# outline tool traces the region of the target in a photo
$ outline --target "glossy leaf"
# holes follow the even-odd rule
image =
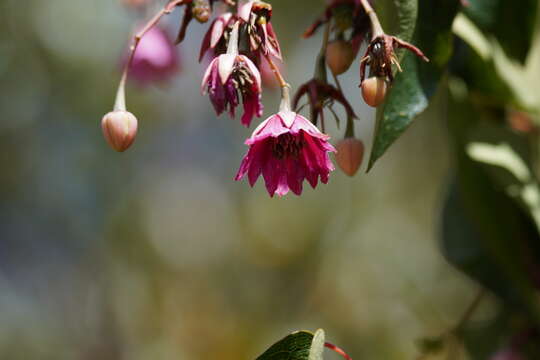
[[[418,15],[412,43],[420,48],[430,59],[430,63],[425,63],[410,52],[406,52],[402,61],[403,72],[398,74],[384,104],[377,110],[377,123],[371,156],[368,167],[368,172],[374,164],[403,133],[417,116],[427,108],[430,99],[434,93],[452,52],[452,42],[451,28],[453,20],[457,12],[459,1],[451,0],[438,1],[426,0],[418,0]]]
[[[467,151],[473,127],[477,125],[481,117],[476,108],[469,103],[464,95],[463,100],[450,102],[450,125],[456,151],[456,176],[450,190],[444,207],[442,227],[442,248],[444,256],[454,265],[499,296],[505,304],[516,311],[526,313],[535,323],[540,324],[540,304],[535,287],[534,272],[538,263],[539,256],[536,245],[539,241],[538,231],[531,218],[505,190],[490,177],[483,164],[474,160]]]
[[[271,346],[270,348],[257,358],[257,360],[310,360],[310,351],[314,335],[313,333],[306,331],[297,331],[287,336]]]

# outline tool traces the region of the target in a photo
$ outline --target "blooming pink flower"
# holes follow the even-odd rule
[[[202,81],[201,90],[203,94],[207,92],[218,116],[228,108],[231,117],[235,117],[235,109],[239,105],[241,97],[243,104],[244,112],[240,122],[248,128],[255,114],[258,117],[262,116],[263,111],[263,107],[260,101],[261,97],[261,77],[257,68],[250,59],[243,55],[233,54],[228,53],[219,56],[212,61],[208,67]]]
[[[257,0],[252,0],[241,5],[238,10],[238,16],[244,21],[249,41],[251,52],[261,52],[265,55],[269,54],[281,60],[282,58],[280,46],[272,25],[270,21],[272,14],[272,7],[270,4]]]
[[[178,70],[179,66],[177,53],[173,43],[163,29],[155,26],[143,36],[136,50],[130,70],[130,75],[142,85],[146,85],[157,82],[162,82],[166,80]]]
[[[247,174],[250,185],[254,185],[258,178],[262,173],[267,190],[272,198],[275,193],[282,197],[291,189],[296,195],[301,195],[303,182],[306,178],[314,189],[320,177],[322,183],[327,183],[330,171],[335,170],[328,154],[337,150],[328,142],[329,136],[322,133],[307,119],[296,113],[285,110],[273,115],[260,124],[249,139],[245,143],[250,147],[242,162],[235,179],[240,180]]]
[[[201,61],[208,50],[214,50],[217,48],[221,48],[221,53],[225,53],[227,46],[225,42],[225,35],[227,28],[231,28],[237,19],[232,13],[227,12],[219,16],[213,21],[208,30],[203,40],[200,52],[199,61]]]

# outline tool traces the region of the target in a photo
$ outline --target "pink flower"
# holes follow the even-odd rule
[[[238,12],[238,16],[244,21],[251,52],[261,52],[265,55],[271,55],[281,60],[282,58],[280,46],[272,25],[270,22],[272,14],[272,7],[270,4],[257,0],[252,0],[239,6]]]
[[[262,116],[263,111],[263,107],[260,101],[261,97],[261,77],[257,68],[250,59],[243,55],[239,55],[234,53],[221,55],[213,60],[207,69],[202,81],[201,90],[204,93],[208,92],[211,101],[218,115],[224,112],[227,108],[231,117],[235,117],[235,109],[240,103],[240,99],[242,99],[244,113],[240,122],[248,128],[255,114],[258,117]]]
[[[201,61],[208,50],[215,50],[219,49],[222,51],[220,53],[226,53],[227,45],[225,39],[225,34],[227,29],[231,30],[234,24],[237,19],[232,13],[227,12],[219,16],[213,21],[208,30],[204,38],[202,43],[200,52],[199,61]]]
[[[249,139],[245,143],[250,147],[242,162],[235,179],[239,182],[247,173],[250,186],[254,185],[258,178],[262,173],[267,190],[272,197],[276,194],[283,196],[291,189],[296,195],[301,195],[303,182],[306,178],[314,189],[320,177],[322,183],[327,183],[330,171],[334,171],[334,167],[330,160],[328,153],[336,151],[332,145],[328,142],[329,136],[322,133],[307,119],[296,113],[285,110],[273,115],[260,124]]]
[[[168,79],[177,71],[179,66],[178,61],[178,56],[173,43],[163,29],[155,26],[143,36],[136,50],[130,70],[130,75],[134,78],[142,85],[146,85],[157,82],[162,82]]]

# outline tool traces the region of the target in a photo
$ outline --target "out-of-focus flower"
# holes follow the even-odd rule
[[[526,360],[526,358],[518,351],[512,348],[508,348],[510,349],[504,349],[499,351],[494,355],[489,359],[491,360]]]
[[[322,183],[328,183],[329,173],[335,169],[329,158],[328,152],[335,152],[334,147],[328,142],[329,136],[322,133],[310,121],[298,114],[290,111],[282,111],[273,115],[260,124],[249,139],[245,142],[249,149],[234,180],[240,180],[247,174],[250,185],[254,185],[258,178],[262,173],[268,193],[273,197],[276,193],[279,197],[286,194],[290,190],[299,196],[302,191],[303,182],[306,178],[314,189],[317,185],[319,177]]]
[[[300,86],[300,87],[295,95],[293,102],[293,108],[297,109],[300,99],[306,94],[310,107],[310,115],[314,124],[318,124],[318,118],[324,116],[323,112],[325,107],[332,105],[336,101],[340,103],[345,109],[348,117],[357,118],[352,107],[340,90],[324,81],[315,78]]]
[[[216,56],[226,52],[227,46],[228,35],[227,29],[232,30],[232,28],[237,19],[232,13],[228,12],[217,17],[210,26],[203,40],[200,52],[199,61],[201,61],[208,50],[213,50]]]
[[[326,62],[328,66],[331,70],[334,75],[340,75],[346,72],[350,67],[355,57],[352,44],[342,39],[338,39],[333,41],[328,44],[326,51]]]
[[[167,81],[179,68],[179,60],[178,55],[173,43],[164,30],[156,26],[146,33],[142,38],[138,46],[134,55],[130,70],[130,74],[140,85],[147,85],[153,83]]]
[[[242,98],[244,113],[241,119],[241,123],[248,127],[254,116],[262,117],[263,107],[260,101],[261,97],[261,77],[257,68],[248,57],[234,53],[231,54],[227,53],[219,56],[212,61],[208,67],[202,81],[201,90],[204,95],[207,91],[218,116],[228,108],[231,117],[235,117],[235,110]]]
[[[253,0],[239,6],[238,15],[245,23],[245,30],[247,34],[251,52],[256,53],[261,53],[264,55],[271,55],[280,60],[282,59],[280,46],[272,25],[270,21],[272,14],[272,7],[270,4],[257,0]]]
[[[125,111],[114,111],[105,115],[102,120],[101,125],[104,136],[109,145],[115,150],[119,152],[122,152],[128,149],[134,141],[137,133],[138,123],[136,118],[132,113]]]

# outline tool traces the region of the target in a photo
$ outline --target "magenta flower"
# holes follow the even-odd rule
[[[328,142],[329,136],[322,133],[307,119],[296,113],[286,110],[273,115],[260,124],[249,139],[245,143],[250,146],[248,151],[242,162],[235,179],[239,181],[247,174],[250,185],[253,186],[262,173],[268,193],[273,197],[274,195],[283,196],[291,190],[297,195],[301,195],[303,182],[306,178],[314,189],[318,182],[319,176],[322,183],[327,184],[330,172],[335,169],[327,153],[336,151],[332,145]]]
[[[166,81],[178,70],[179,66],[178,55],[173,43],[164,30],[156,26],[147,32],[142,38],[134,55],[133,61],[130,70],[130,75],[142,85],[147,85],[153,83]]]
[[[240,122],[248,128],[254,116],[261,117],[263,112],[263,106],[260,101],[261,99],[261,77],[257,68],[250,59],[243,55],[233,54],[228,53],[219,56],[212,61],[207,69],[202,81],[201,90],[204,95],[207,91],[217,114],[221,115],[227,108],[231,117],[235,117],[235,110],[242,100],[244,111]]]
[[[239,6],[238,12],[238,16],[244,21],[250,47],[250,50],[255,53],[261,52],[265,55],[271,55],[281,60],[282,58],[280,46],[272,25],[270,21],[272,14],[272,7],[270,4],[257,0],[252,0]]]
[[[215,54],[217,49],[217,53],[225,53],[227,48],[225,36],[227,29],[232,30],[232,28],[237,19],[232,13],[227,12],[219,16],[213,21],[208,30],[204,38],[202,43],[200,52],[199,61],[201,61],[208,50],[213,50]]]

